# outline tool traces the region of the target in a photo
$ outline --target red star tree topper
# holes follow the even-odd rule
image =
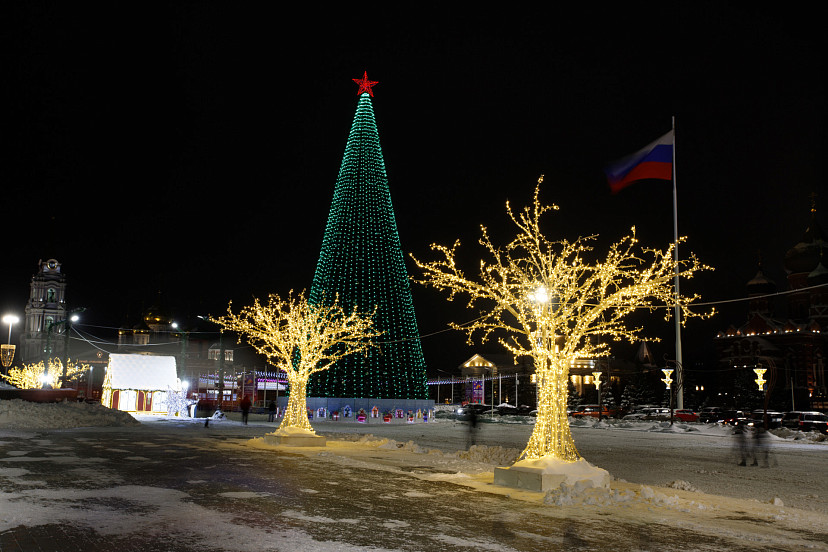
[[[373,96],[372,87],[378,83],[378,81],[372,81],[368,80],[367,75],[367,71],[365,71],[362,79],[352,79],[355,83],[359,84],[358,96],[365,92],[367,92],[372,98]]]

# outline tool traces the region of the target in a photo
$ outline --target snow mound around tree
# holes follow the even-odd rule
[[[280,427],[270,434],[274,435],[290,437],[291,436],[317,436],[315,431],[299,427],[294,427]]]
[[[513,448],[506,448],[499,446],[490,446],[472,445],[468,451],[458,451],[456,454],[457,458],[464,460],[498,466],[507,466],[513,464],[518,458],[521,452],[520,450]]]
[[[548,491],[544,498],[544,503],[548,505],[561,506],[583,505],[592,506],[620,506],[638,504],[646,504],[651,506],[670,507],[685,511],[693,509],[706,509],[710,507],[696,501],[683,499],[676,495],[668,495],[655,490],[651,487],[642,484],[638,490],[632,489],[623,490],[601,487],[594,487],[583,481],[579,481],[572,484],[562,482],[559,488]]]
[[[138,421],[128,413],[108,408],[98,403],[72,402],[66,401],[54,403],[39,403],[24,401],[20,399],[0,400],[0,428],[7,429],[63,429],[81,427],[107,427],[141,425]]]
[[[600,487],[609,488],[610,474],[605,470],[592,465],[583,458],[573,461],[567,461],[551,456],[547,456],[537,459],[526,459],[516,462],[511,468],[520,470],[521,468],[536,470],[543,474],[552,474],[564,476],[565,478],[562,484],[567,484],[571,486],[592,487]]]

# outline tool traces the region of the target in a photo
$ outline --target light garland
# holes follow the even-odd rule
[[[764,379],[764,375],[768,369],[754,368],[753,370],[757,377],[754,382],[758,385],[758,391],[764,391],[764,385],[767,381]]]
[[[672,385],[673,380],[671,376],[674,371],[673,369],[661,369],[665,376],[661,380],[665,385],[668,390],[671,388],[671,383]]]
[[[375,82],[364,78],[354,80],[362,87],[335,187],[320,253],[309,295],[310,304],[323,304],[325,300],[337,296],[343,309],[368,312],[376,308],[375,327],[383,333],[383,342],[363,355],[344,356],[330,369],[311,378],[308,389],[313,397],[352,397],[402,399],[427,399],[426,369],[404,257],[398,232],[370,92]]]
[[[632,342],[640,338],[641,327],[626,327],[625,318],[639,307],[653,311],[665,305],[679,305],[684,320],[697,315],[688,308],[699,296],[675,296],[673,282],[677,268],[680,277],[690,278],[697,271],[708,269],[693,255],[677,264],[673,257],[673,244],[662,250],[639,247],[635,232],[612,245],[603,260],[591,263],[584,258],[597,236],[552,242],[541,233],[540,222],[544,214],[559,207],[541,205],[539,198],[541,176],[535,189],[533,205],[515,213],[507,201],[507,213],[518,229],[517,236],[504,247],[494,247],[484,226],[480,240],[490,259],[480,261],[478,278],[474,279],[466,276],[456,263],[457,240],[451,248],[435,244],[430,247],[442,257],[437,261],[423,262],[413,259],[425,275],[419,282],[448,293],[448,299],[453,300],[459,295],[469,296],[467,308],[481,307],[479,319],[467,325],[451,324],[455,329],[466,331],[470,345],[476,335],[484,342],[498,331],[497,341],[516,357],[529,356],[534,360],[538,392],[538,412],[533,432],[521,458],[534,459],[550,456],[566,461],[574,461],[580,458],[571,435],[566,411],[568,369],[577,358],[591,358],[609,355],[608,341],[593,339],[599,336]],[[664,309],[666,319],[670,318],[672,309]]]
[[[255,299],[253,305],[244,308],[237,314],[232,312],[232,302],[228,306],[227,316],[211,319],[224,329],[237,332],[242,336],[246,336],[249,344],[286,374],[289,385],[289,396],[287,408],[280,428],[300,428],[313,432],[307,415],[306,392],[307,385],[310,375],[328,370],[331,365],[346,356],[368,351],[373,345],[373,340],[381,334],[374,326],[373,317],[375,313],[363,314],[354,309],[348,314],[341,308],[337,297],[328,305],[311,305],[302,293],[294,297],[292,291],[284,301],[274,294],[270,295],[266,305]]]
[[[63,376],[63,362],[58,358],[53,358],[48,360],[48,368],[45,368],[43,360],[37,363],[25,365],[21,368],[14,367],[9,370],[7,375],[0,374],[5,379],[11,384],[21,389],[39,389],[45,384],[53,389]],[[67,360],[66,378],[67,380],[88,370],[89,364],[78,364],[70,359]]]

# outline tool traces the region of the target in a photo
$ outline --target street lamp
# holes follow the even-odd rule
[[[764,391],[764,386],[766,382],[764,379],[764,375],[767,369],[757,368],[753,369],[757,376],[755,383],[757,383],[759,391]]]
[[[600,422],[602,419],[602,405],[600,388],[601,386],[601,381],[600,379],[602,374],[601,370],[592,372],[594,379],[593,383],[594,383],[598,396],[599,415],[598,418]]]
[[[223,340],[223,330],[219,330],[219,349],[217,361],[218,366],[217,368],[218,386],[217,407],[219,410],[223,410],[225,375],[224,361],[225,351]],[[198,318],[205,321],[215,323],[209,316],[205,317],[206,316],[197,315]],[[209,388],[208,390],[208,398],[209,396]]]
[[[484,370],[488,370],[492,374],[491,385],[491,408],[490,412],[491,412],[490,416],[493,420],[494,412],[494,378],[493,371],[490,367],[486,366],[479,366]],[[485,378],[484,380],[481,374],[481,379],[483,379],[484,385],[484,402],[485,400]]]
[[[670,424],[673,425],[673,400],[671,388],[672,381],[671,376],[674,370],[665,368],[661,370],[663,371],[665,377],[661,379],[665,384],[667,389],[670,396]]]
[[[8,314],[2,317],[3,323],[9,324],[9,333],[8,344],[2,344],[2,366],[6,368],[10,367],[13,361],[15,350],[15,346],[10,343],[13,324],[18,323],[19,319],[16,315]]]
[[[64,337],[65,341],[64,348],[64,359],[62,376],[60,378],[60,388],[65,383],[69,358],[69,336],[72,323],[79,320],[78,313],[85,311],[85,308],[77,308],[67,313],[67,317],[63,320],[56,322],[49,320],[47,322],[47,342],[46,351],[47,357],[44,363],[44,376],[48,370],[48,364],[51,358],[52,351],[51,348],[51,335],[54,328],[61,325],[64,325]]]
[[[438,372],[449,375],[451,379],[450,383],[451,387],[451,403],[454,404],[454,379],[453,374],[439,369],[437,369]],[[440,379],[438,375],[437,392],[438,403],[439,403],[440,389]]]

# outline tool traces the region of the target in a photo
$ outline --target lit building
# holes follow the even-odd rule
[[[773,303],[777,290],[776,283],[766,276],[761,262],[757,273],[746,285],[749,301],[747,321],[740,326],[732,325],[718,333],[715,339],[720,369],[719,386],[723,393],[733,393],[737,379],[753,379],[753,368],[769,369],[764,378],[772,384],[777,407],[825,410],[828,406],[826,395],[825,355],[828,350],[828,272],[825,265],[828,261],[828,244],[816,218],[816,209],[812,206],[810,222],[801,240],[786,252],[784,262],[789,290],[785,295],[785,317],[774,312]]]
[[[219,393],[223,393],[223,402],[231,403],[239,399],[239,374],[245,370],[234,363],[234,349],[229,338],[217,339],[216,330],[200,331],[201,319],[188,322],[176,321],[170,311],[162,304],[160,293],[153,305],[143,310],[139,319],[123,323],[118,332],[118,353],[125,354],[159,355],[175,357],[178,377],[188,384],[190,393],[209,401],[217,401]],[[221,381],[220,372],[224,372],[224,386]]]
[[[30,364],[40,362],[50,355],[63,358],[65,343],[65,327],[63,323],[66,317],[66,277],[61,271],[61,263],[54,259],[38,262],[38,272],[31,278],[29,298],[25,307],[25,324],[20,338],[21,350],[18,358],[21,364]]]
[[[516,360],[513,355],[500,353],[475,354],[458,367],[459,378],[429,381],[432,387],[438,385],[442,386],[441,399],[452,397],[455,402],[483,403],[487,404],[534,405],[536,401],[536,386],[534,378],[535,370],[533,360],[524,356]],[[569,367],[569,377],[577,395],[584,397],[595,393],[593,372],[601,371],[603,384],[609,382],[615,388],[622,382],[622,378],[636,372],[636,367],[632,362],[622,361],[613,358],[575,359]],[[449,391],[448,385],[456,386]],[[642,343],[642,348],[646,348],[646,344]],[[435,397],[435,391],[430,394]]]

